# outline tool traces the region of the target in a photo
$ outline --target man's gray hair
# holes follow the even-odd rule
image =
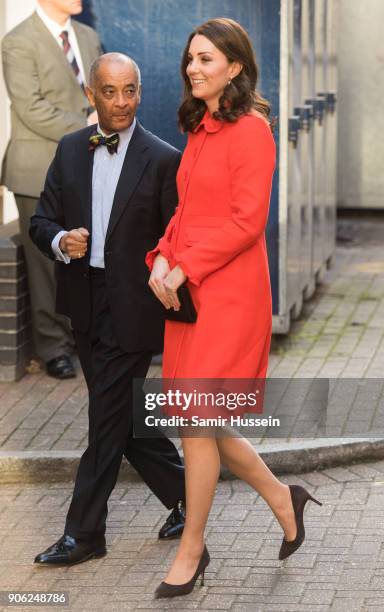
[[[122,53],[114,52],[110,52],[100,56],[95,60],[93,62],[90,69],[89,80],[89,87],[94,88],[97,80],[99,69],[102,63],[106,61],[108,62],[123,63],[130,63],[133,67],[136,74],[138,86],[142,85],[141,84],[141,73],[138,64],[130,57]]]

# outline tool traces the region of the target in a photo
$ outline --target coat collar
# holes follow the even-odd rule
[[[32,23],[37,33],[38,40],[42,40],[44,45],[51,56],[56,59],[58,70],[60,65],[67,75],[71,84],[74,85],[78,95],[84,100],[85,95],[82,90],[77,80],[73,69],[63,51],[57,43],[54,37],[46,25],[35,11],[31,16]],[[87,48],[84,39],[82,39],[80,33],[80,41],[79,38],[79,33],[81,32],[74,21],[72,25],[75,31],[83,63],[85,73],[87,73],[90,66],[90,62],[88,56],[86,57],[86,61],[84,61],[83,50]]]
[[[72,21],[72,26],[76,36],[79,48],[84,69],[86,84],[88,81],[90,69],[92,63],[95,58],[94,52],[90,43],[90,39],[86,30],[83,25],[74,19]]]
[[[207,133],[214,133],[219,131],[223,127],[224,123],[223,121],[220,121],[213,118],[207,109],[203,117],[200,122],[197,126],[194,131],[195,132],[199,131],[199,129],[203,127]]]

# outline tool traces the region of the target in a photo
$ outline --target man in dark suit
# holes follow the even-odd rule
[[[11,103],[11,137],[3,163],[2,183],[14,192],[19,215],[20,231],[27,263],[34,341],[37,356],[46,364],[47,374],[59,378],[68,378],[76,375],[70,358],[74,342],[67,318],[55,313],[55,284],[53,264],[38,251],[28,236],[30,218],[34,213],[49,165],[52,160],[59,140],[66,134],[96,122],[97,118],[85,94],[85,81],[92,63],[101,53],[100,41],[96,32],[88,26],[71,20],[71,16],[82,12],[82,0],[39,0],[34,13],[8,33],[2,41],[2,54],[4,78]]]
[[[132,379],[146,377],[153,352],[161,350],[163,331],[163,309],[149,289],[145,253],[153,247],[162,233],[177,204],[176,174],[181,155],[177,150],[145,130],[135,118],[141,92],[139,69],[132,59],[116,52],[102,55],[92,66],[88,95],[98,114],[99,124],[65,136],[59,143],[55,157],[50,167],[37,210],[31,221],[30,237],[43,253],[57,260],[57,311],[70,317],[79,355],[89,390],[89,445],[81,459],[63,537],[34,560],[39,564],[56,563],[72,564],[105,554],[105,526],[108,498],[116,482],[123,453],[165,506],[174,509],[159,534],[160,539],[181,535],[184,521],[184,471],[178,454],[172,443],[164,437],[138,439],[133,437],[132,411]]]

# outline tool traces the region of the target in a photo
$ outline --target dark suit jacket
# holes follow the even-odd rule
[[[174,211],[177,201],[176,174],[180,159],[180,152],[146,130],[137,122],[123,165],[114,200],[105,243],[105,264],[107,289],[115,332],[122,348],[127,351],[162,350],[164,312],[162,306],[148,287],[149,274],[145,264],[145,254],[156,245]],[[59,143],[56,154],[48,172],[45,186],[40,198],[36,213],[31,219],[30,236],[39,249],[49,257],[54,258],[51,248],[52,239],[60,230],[86,227],[92,236],[91,208],[93,155],[88,149],[88,140],[94,126],[66,135]],[[57,312],[69,316],[74,329],[83,332],[88,330],[90,318],[89,242],[86,257],[78,260],[73,259],[70,264],[56,262],[57,281],[58,285],[56,306]]]

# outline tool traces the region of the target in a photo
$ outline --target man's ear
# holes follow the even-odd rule
[[[88,86],[86,86],[85,91],[87,97],[90,104],[90,106],[95,107],[95,102],[94,91]]]
[[[138,88],[138,103],[139,105],[141,101],[142,89],[142,85],[140,84]]]

